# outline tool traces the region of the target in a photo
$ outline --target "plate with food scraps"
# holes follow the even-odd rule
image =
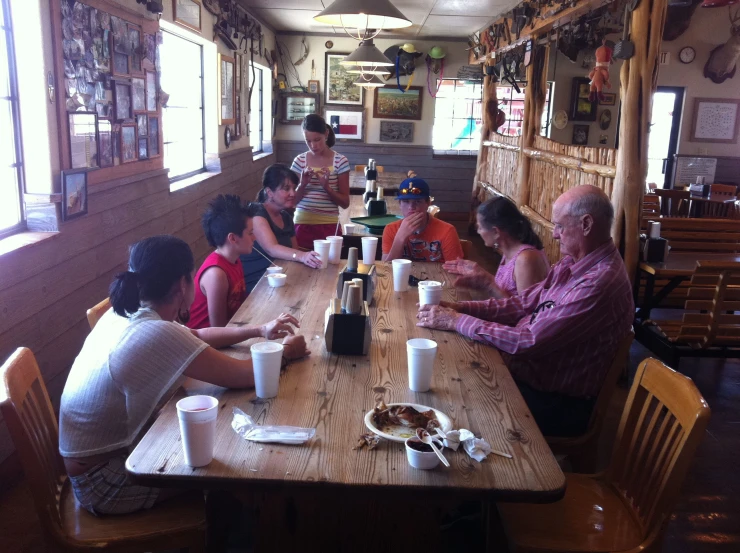
[[[408,438],[416,435],[416,428],[423,427],[414,423],[414,417],[427,415],[431,410],[434,419],[427,418],[427,420],[436,420],[443,431],[447,432],[453,429],[452,421],[449,416],[434,408],[422,405],[410,403],[393,403],[385,404],[381,403],[365,415],[364,420],[366,427],[372,432],[383,438],[393,441],[403,443]],[[393,413],[401,411],[402,420],[407,420],[406,424],[401,424],[394,422]],[[392,417],[384,417],[380,416],[385,412],[383,407],[390,413]],[[379,417],[373,416],[378,413]],[[412,408],[412,410],[402,408]]]

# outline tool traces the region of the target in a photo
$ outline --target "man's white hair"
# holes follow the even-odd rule
[[[592,192],[577,196],[569,205],[569,214],[573,217],[578,218],[587,214],[591,215],[596,223],[601,227],[608,232],[612,226],[614,218],[614,210],[611,202],[607,195],[602,191],[594,187]]]

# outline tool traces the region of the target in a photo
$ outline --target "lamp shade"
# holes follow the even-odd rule
[[[371,75],[367,74],[359,76],[357,80],[353,84],[366,88],[374,88],[381,87],[385,86],[385,82],[380,79],[377,75]]]
[[[351,74],[374,75],[390,75],[391,71],[389,67],[385,66],[359,66],[349,69],[347,69],[346,72]]]
[[[412,22],[407,18],[387,0],[337,0],[313,18],[318,22],[335,26],[348,27],[362,29],[395,29],[411,26]]]
[[[393,66],[394,62],[387,58],[374,44],[372,39],[368,39],[361,42],[357,49],[349,55],[340,61],[340,65],[349,66],[355,65],[364,66]]]

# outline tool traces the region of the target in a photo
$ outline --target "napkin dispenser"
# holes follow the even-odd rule
[[[644,241],[643,252],[643,259],[648,262],[663,262],[667,256],[668,250],[668,241],[664,238],[659,237],[657,238],[648,238]]]
[[[368,303],[363,300],[360,312],[356,314],[347,313],[342,311],[340,298],[332,298],[325,314],[325,343],[327,351],[337,354],[346,355],[368,355],[371,339],[371,328]]]
[[[370,199],[366,204],[367,216],[374,216],[378,215],[382,216],[387,214],[387,204],[385,200]]]
[[[363,300],[371,305],[376,285],[377,274],[375,265],[366,265],[362,263],[357,263],[357,268],[353,270],[349,268],[349,262],[339,273],[337,284],[337,297],[341,298],[345,280],[348,281],[358,278],[363,281]]]

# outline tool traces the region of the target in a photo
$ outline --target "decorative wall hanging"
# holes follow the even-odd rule
[[[80,217],[86,214],[88,210],[87,181],[87,170],[66,170],[61,172],[62,186],[62,221],[68,221]]]
[[[324,106],[324,118],[334,131],[336,139],[340,141],[344,141],[365,142],[365,109],[361,107],[345,106]]]
[[[690,140],[695,142],[736,143],[740,126],[740,100],[734,99],[710,98],[695,98]]]
[[[199,0],[173,0],[173,18],[175,22],[186,27],[196,31],[201,32],[201,4]]]
[[[379,141],[384,142],[409,143],[413,143],[413,132],[414,124],[413,122],[391,121],[380,121],[380,132]]]
[[[71,166],[73,169],[82,168],[99,168],[98,149],[97,118],[97,114],[93,112],[75,112],[68,114],[69,128],[69,135],[71,158]]]
[[[319,90],[320,84],[318,80],[309,80],[308,83],[307,88],[309,93],[314,94],[318,94]]]
[[[406,91],[400,91],[394,86],[387,86],[382,88],[376,88],[374,93],[373,112],[373,118],[417,120],[421,120],[422,114],[423,87],[415,86]]]
[[[599,119],[599,126],[601,130],[607,130],[610,126],[612,119],[611,110],[606,109],[601,112]]]
[[[588,145],[589,125],[575,124],[573,127],[572,144],[577,145]]]
[[[125,124],[121,126],[120,133],[120,142],[121,164],[135,161],[137,158],[137,149],[136,126],[132,124]]]
[[[570,119],[574,121],[595,121],[596,117],[596,111],[597,103],[589,101],[590,87],[590,83],[588,78],[582,77],[575,77],[572,82]]]
[[[220,124],[234,124],[235,114],[234,67],[234,58],[219,54],[219,86],[220,108]]]
[[[279,98],[280,102],[280,122],[284,124],[300,124],[306,115],[318,113],[319,107],[319,98],[318,94],[304,93],[282,93]]]
[[[340,61],[349,54],[343,53],[331,53],[327,52],[325,56],[325,104],[338,104],[362,106],[364,103],[364,89],[354,85],[355,75],[348,73],[348,67],[340,65]]]
[[[612,62],[612,55],[613,51],[609,41],[604,40],[602,44],[595,52],[595,65],[587,77],[590,79],[590,92],[588,98],[590,102],[594,103],[597,99],[601,99],[603,95],[602,91],[604,87],[611,88],[611,83],[609,79],[609,68]]]
[[[601,99],[599,99],[599,105],[606,106],[616,106],[616,93],[601,93]]]

